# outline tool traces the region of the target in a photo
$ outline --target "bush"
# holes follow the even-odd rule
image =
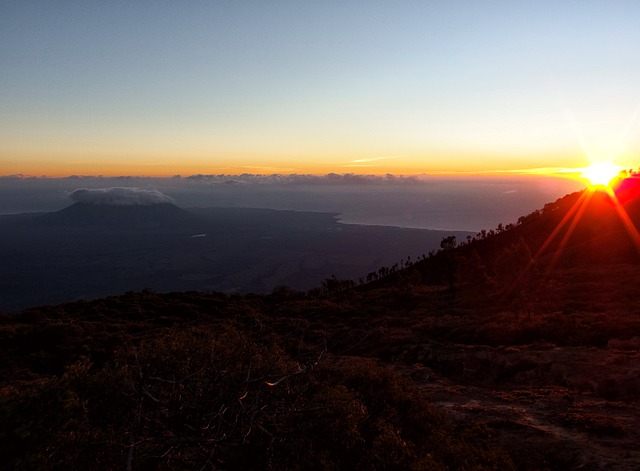
[[[392,469],[510,469],[511,461],[499,450],[492,448],[481,434],[452,428],[444,415],[429,404],[425,396],[403,377],[371,360],[352,357],[336,358],[307,352],[307,363],[298,363],[275,344],[255,338],[230,325],[168,329],[165,334],[120,352],[111,363],[97,370],[86,360],[69,367],[61,377],[44,380],[30,388],[4,388],[0,401],[0,419],[5,427],[0,436],[0,451],[8,468],[39,469],[281,469],[304,470],[345,469],[361,470]]]

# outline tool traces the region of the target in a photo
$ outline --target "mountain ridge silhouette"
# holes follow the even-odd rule
[[[197,218],[187,211],[171,203],[159,203],[143,205],[112,205],[77,202],[61,210],[39,216],[36,220],[37,223],[54,226],[60,226],[64,225],[76,227],[89,226],[111,226],[123,229],[129,228],[177,225],[196,222]]]

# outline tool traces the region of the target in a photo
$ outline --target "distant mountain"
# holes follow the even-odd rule
[[[198,217],[170,203],[162,203],[143,205],[105,205],[91,204],[78,202],[59,211],[45,214],[34,219],[35,223],[51,226],[84,227],[93,226],[108,226],[125,230],[132,229],[179,226],[196,222]]]

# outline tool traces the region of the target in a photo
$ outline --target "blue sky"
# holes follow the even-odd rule
[[[640,102],[639,3],[608,1],[516,2],[484,1],[401,2],[361,1],[344,2],[264,1],[155,2],[5,1],[0,6],[0,174],[20,173],[41,175],[104,174],[165,175],[199,173],[312,173],[341,172],[388,173],[477,172],[584,166],[592,159],[614,159],[621,165],[635,168],[640,145],[636,116]]]

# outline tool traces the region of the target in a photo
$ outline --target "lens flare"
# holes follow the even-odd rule
[[[593,163],[581,171],[581,176],[588,181],[591,187],[609,187],[614,180],[621,172],[622,168],[612,162],[599,162],[597,163]]]

